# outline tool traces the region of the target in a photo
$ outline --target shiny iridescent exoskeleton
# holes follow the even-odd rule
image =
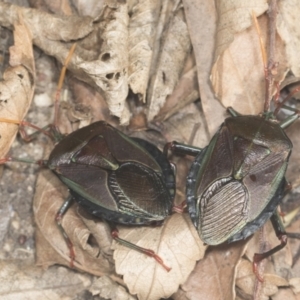
[[[149,224],[162,221],[171,212],[175,190],[175,182],[174,173],[169,162],[160,150],[152,144],[144,140],[131,138],[104,122],[100,121],[78,130],[63,138],[55,147],[50,155],[47,165],[69,188],[74,199],[90,213],[98,217],[102,217],[107,220],[123,224]]]
[[[226,119],[205,149],[199,153],[192,165],[187,182],[187,200],[189,212],[201,238],[206,244],[213,245],[244,239],[253,233],[269,219],[278,205],[283,193],[286,181],[284,177],[292,147],[292,143],[276,120],[268,120],[264,117],[258,116],[235,116]]]

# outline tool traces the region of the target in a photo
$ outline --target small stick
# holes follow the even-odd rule
[[[276,32],[276,20],[278,9],[276,0],[270,0],[269,5],[269,12],[268,10],[269,18],[269,47],[268,56],[267,73],[266,82],[267,80],[266,91],[266,98],[264,108],[264,112],[268,112],[270,107],[270,104],[272,99],[273,89],[275,78],[274,78],[277,72],[277,67],[278,63],[275,62],[275,54]]]
[[[64,62],[63,67],[61,71],[57,87],[55,98],[54,106],[55,110],[55,114],[54,121],[55,128],[58,128],[58,115],[59,105],[60,95],[67,68],[68,65],[72,57],[75,50],[77,44],[75,42],[70,49],[70,50]]]

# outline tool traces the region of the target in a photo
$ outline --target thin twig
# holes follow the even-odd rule
[[[269,44],[267,72],[267,76],[266,81],[267,79],[266,90],[266,99],[264,107],[265,112],[269,111],[270,103],[272,99],[272,95],[274,83],[274,79],[277,72],[277,61],[276,63],[275,58],[276,30],[276,20],[278,9],[276,0],[270,0],[269,4],[269,8],[268,12],[269,16]]]

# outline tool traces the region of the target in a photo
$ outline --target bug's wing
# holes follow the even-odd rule
[[[101,216],[101,207],[111,211],[112,214],[121,215],[128,215],[143,219],[150,221],[159,221],[164,219],[170,212],[172,205],[172,199],[161,178],[157,173],[147,168],[131,163],[123,164],[117,171],[109,171],[93,166],[72,163],[67,165],[62,165],[57,168],[58,175],[65,184],[72,190],[83,198],[93,203],[93,207],[98,207],[100,211],[98,215]]]
[[[247,212],[248,194],[242,182],[234,179],[232,175],[234,164],[234,149],[233,140],[231,134],[227,127],[223,125],[214,137],[208,147],[202,162],[199,172],[199,184],[197,190],[197,202],[196,209],[198,209],[197,216],[197,221],[198,231],[202,240],[206,243],[212,245],[217,245],[227,240],[232,234],[240,229],[246,224],[247,216]]]
[[[169,193],[161,176],[160,176],[151,169],[142,166],[138,164],[127,163],[123,165],[117,170],[112,173],[109,179],[109,185],[118,202],[119,211],[141,217],[146,217],[156,219],[162,219],[169,214],[172,206],[172,198]]]

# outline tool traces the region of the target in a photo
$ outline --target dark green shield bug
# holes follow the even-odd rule
[[[107,220],[122,224],[136,225],[149,224],[163,221],[167,215],[171,212],[175,190],[175,180],[173,171],[169,162],[160,150],[152,144],[144,140],[130,138],[105,122],[99,121],[70,134],[60,141],[51,152],[47,165],[69,188],[74,199],[90,213],[98,217],[102,217]]]
[[[224,242],[232,242],[247,238],[256,231],[270,218],[281,244],[267,252],[255,255],[254,260],[255,265],[264,258],[283,248],[287,241],[285,232],[276,210],[283,195],[286,185],[285,174],[292,149],[292,143],[285,133],[283,129],[292,123],[299,117],[297,112],[280,123],[270,113],[266,113],[261,116],[243,116],[236,113],[233,109],[229,108],[232,117],[227,118],[216,133],[206,148],[202,149],[191,147],[173,142],[169,147],[175,151],[192,155],[196,157],[190,169],[187,179],[186,190],[188,211],[202,241],[209,245],[218,245]]]
[[[166,156],[154,145],[144,140],[129,137],[105,122],[99,121],[73,132],[61,140],[54,148],[45,164],[51,170],[70,188],[70,196],[62,206],[56,216],[56,221],[68,244],[70,249],[71,265],[75,255],[72,245],[61,224],[61,220],[74,198],[88,213],[114,223],[129,225],[142,225],[159,224],[171,213],[175,191],[175,177],[173,169]],[[118,237],[118,233],[115,229],[112,233],[113,238],[123,245],[134,249],[154,258],[158,262],[169,272],[170,268],[165,265],[162,260],[154,251],[142,248]]]

